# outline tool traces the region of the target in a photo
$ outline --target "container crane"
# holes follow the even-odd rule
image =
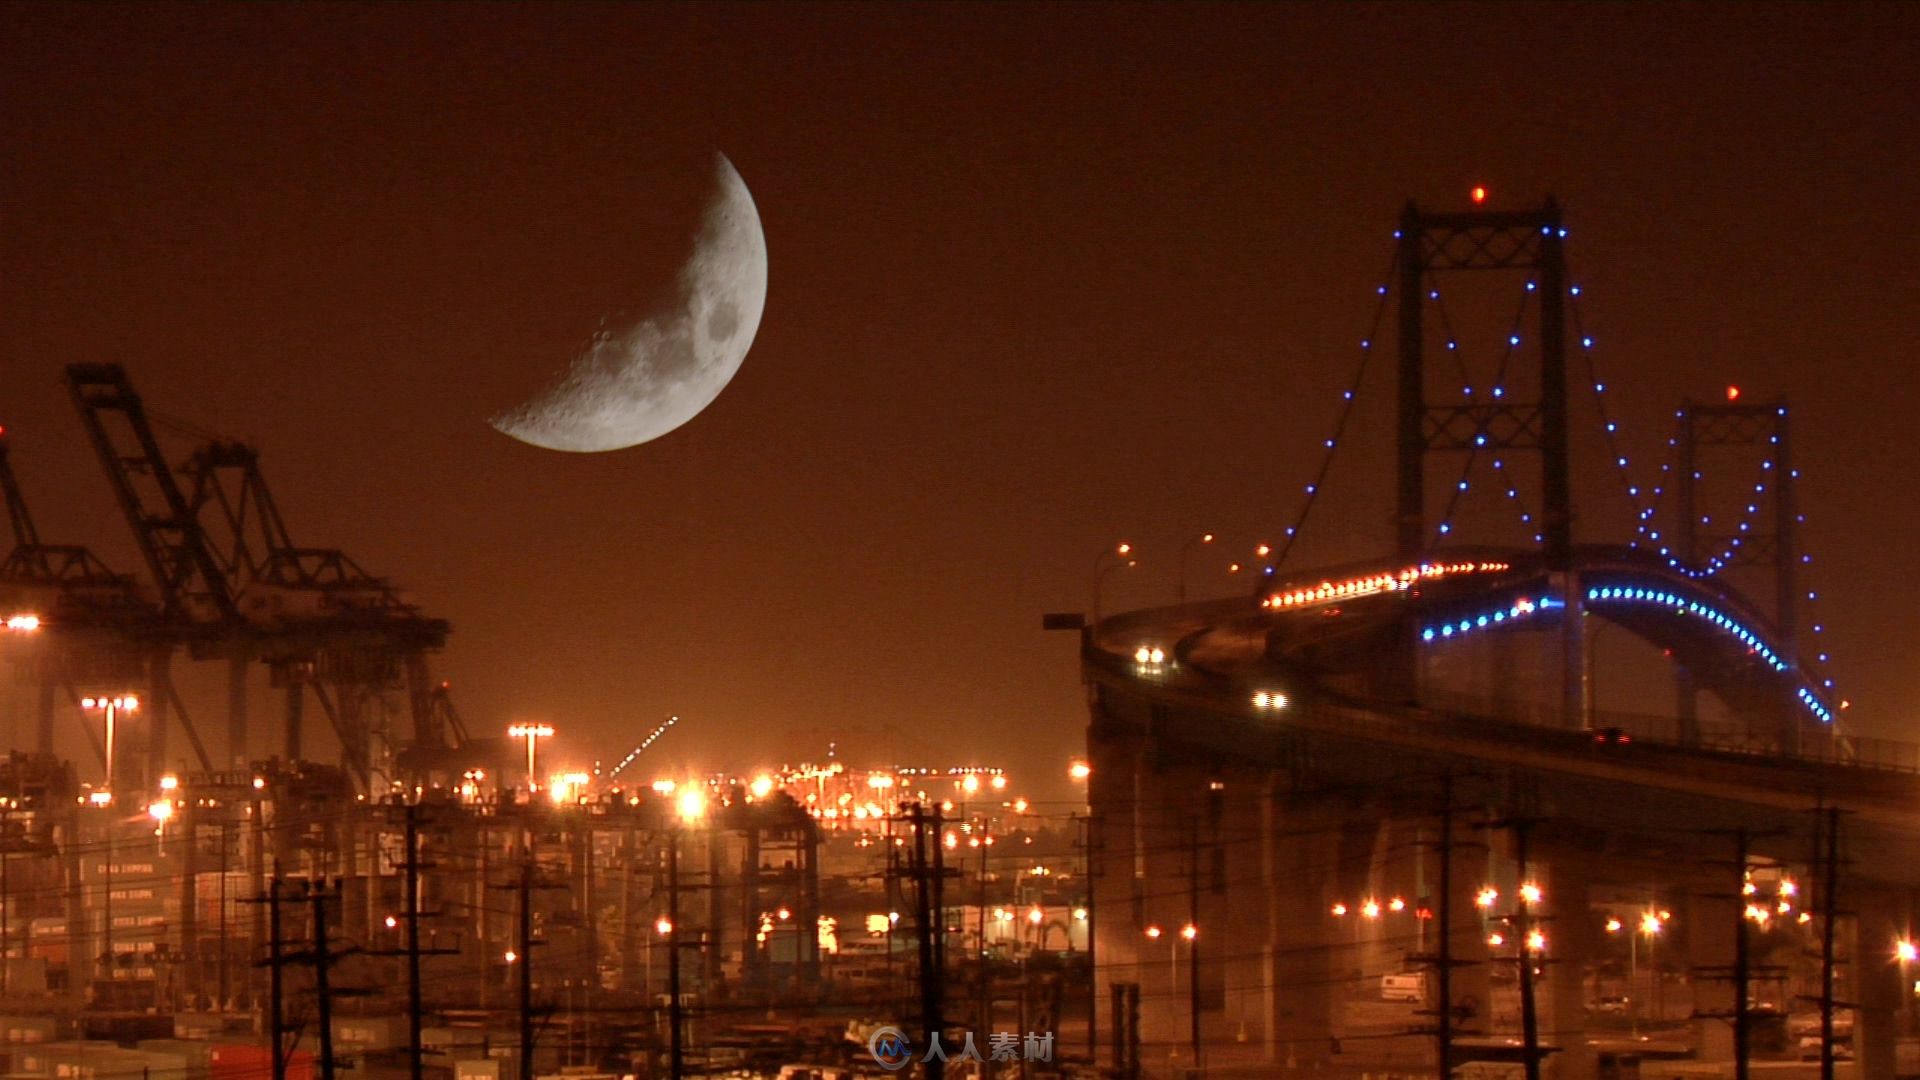
[[[35,750],[45,758],[53,756],[57,689],[76,702],[80,687],[108,691],[144,687],[162,715],[176,714],[203,768],[210,762],[192,720],[166,674],[174,642],[166,619],[130,576],[116,572],[86,546],[43,542],[12,464],[10,434],[0,426],[0,488],[13,543],[0,567],[0,599],[10,611],[31,611],[41,618],[41,638],[22,656],[38,688]],[[149,724],[135,722],[128,733],[135,745],[144,742],[149,753],[144,770],[156,774],[165,767],[165,739]],[[93,737],[95,747],[104,760],[104,747]]]
[[[304,700],[309,687],[338,734],[345,764],[364,790],[371,790],[377,767],[373,742],[384,733],[386,695],[406,684],[413,742],[444,746],[447,732],[434,707],[425,653],[443,646],[449,629],[444,620],[428,618],[339,550],[295,545],[261,470],[257,449],[232,440],[208,439],[176,470],[168,464],[148,413],[123,368],[115,364],[80,364],[67,367],[69,392],[160,594],[160,608],[198,659],[226,659],[229,664],[229,752],[243,757],[247,730],[246,671],[253,661],[267,664],[273,685],[285,691],[284,749],[289,760],[302,758]]]

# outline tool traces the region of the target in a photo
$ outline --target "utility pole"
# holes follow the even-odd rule
[[[1840,911],[1837,900],[1840,862],[1839,831],[1841,810],[1837,807],[1822,807],[1817,812],[1815,832],[1815,862],[1821,874],[1819,906],[1821,925],[1821,989],[1819,1001],[1821,1020],[1820,1080],[1835,1080],[1835,1014],[1841,1004],[1835,1000],[1836,950],[1836,924]]]
[[[1453,962],[1451,944],[1453,825],[1453,775],[1449,772],[1442,776],[1442,800],[1439,843],[1438,922],[1434,962],[1437,992],[1436,1024],[1434,1028],[1439,1077],[1453,1077],[1453,1010],[1451,976]]]
[[[937,828],[939,821],[938,810],[930,819],[923,805],[915,803],[910,812],[914,838],[911,871],[916,883],[916,921],[919,932],[918,940],[921,1025],[929,1052],[943,1029],[941,969],[938,964],[935,919],[937,872],[930,874],[927,846],[930,841],[934,848],[933,860],[938,860],[941,838],[937,832],[929,833],[929,824]],[[944,1058],[930,1055],[925,1064],[926,1080],[944,1080]]]
[[[228,877],[231,840],[228,827],[232,824],[223,811],[219,824],[219,882],[218,889],[219,911],[219,946],[217,975],[219,990],[220,1012],[224,1013],[229,1006],[231,985],[229,972]]]
[[[451,948],[422,947],[419,920],[439,914],[422,910],[420,894],[420,871],[433,868],[434,864],[421,861],[419,855],[419,805],[410,803],[403,806],[403,830],[404,858],[398,865],[403,873],[403,912],[389,922],[405,921],[404,946],[399,949],[378,950],[375,955],[404,957],[405,962],[408,1002],[410,1080],[422,1080],[424,1065],[424,1049],[421,1043],[424,1014],[421,967],[423,957],[456,954],[460,950]]]
[[[1746,829],[1736,830],[1736,860],[1741,876],[1735,904],[1735,960],[1733,978],[1735,999],[1734,1006],[1734,1048],[1736,1080],[1749,1080],[1750,1017],[1749,1012],[1750,957],[1744,898],[1747,872],[1750,858],[1750,838]]]
[[[516,939],[516,958],[518,966],[519,1075],[515,1080],[532,1080],[534,1055],[533,1036],[531,955],[532,939],[532,912],[531,908],[533,857],[530,843],[523,855],[518,884],[518,925]]]
[[[420,912],[417,805],[409,803],[404,807],[404,842],[405,920],[407,931],[409,1070],[411,1080],[422,1080],[423,1065],[421,1040],[422,1020],[419,925]]]
[[[289,953],[282,950],[280,877],[277,866],[264,901],[268,909],[270,932],[268,959],[260,963],[270,968],[270,1025],[272,1032],[275,1080],[285,1080],[288,1069],[288,1052],[285,1045],[286,1030],[283,1018],[284,992],[281,969],[288,964],[309,964],[314,968],[317,1021],[319,1028],[319,1063],[321,1080],[333,1080],[338,1064],[334,1055],[332,1024],[333,997],[336,992],[352,994],[352,990],[337,991],[331,984],[330,969],[336,961],[359,952],[356,947],[334,952],[329,939],[328,903],[341,897],[336,885],[332,890],[323,883],[304,881],[304,898],[311,903],[313,941],[310,950]]]
[[[682,1080],[684,1075],[683,1014],[681,979],[681,928],[679,868],[679,850],[680,830],[677,824],[669,829],[668,871],[669,921],[668,942],[669,1024],[669,1059],[671,1080]]]
[[[269,968],[268,1021],[272,1067],[272,1080],[287,1080],[287,1052],[284,1021],[284,990],[282,969],[288,963],[299,961],[299,954],[289,955],[283,951],[281,899],[282,879],[276,862],[272,875],[266,879],[266,895],[242,903],[265,905],[267,912],[268,957],[253,966]]]
[[[1198,951],[1199,923],[1199,908],[1200,850],[1197,818],[1188,814],[1189,920],[1181,935],[1187,942],[1189,951],[1188,994],[1190,1049],[1192,1067],[1197,1070],[1203,1069],[1201,1033],[1201,1002],[1199,986],[1200,962]]]
[[[1089,979],[1087,989],[1088,1005],[1087,1014],[1089,1061],[1098,1066],[1098,1016],[1099,1012],[1096,941],[1096,910],[1095,903],[1096,877],[1094,861],[1095,823],[1090,811],[1084,819],[1075,815],[1081,826],[1082,875],[1085,882],[1085,894],[1087,957]]]
[[[1519,983],[1523,1036],[1524,1067],[1526,1080],[1540,1080],[1540,1054],[1537,1009],[1533,976],[1532,924],[1527,887],[1529,879],[1528,835],[1533,822],[1529,819],[1516,819],[1509,824],[1513,832],[1518,881],[1515,928],[1519,943]]]
[[[992,1031],[992,975],[985,938],[987,929],[987,887],[989,835],[982,835],[975,840],[979,844],[980,858],[977,891],[977,907],[978,944],[975,956],[975,968],[978,979],[978,1013],[975,1023],[978,1030]],[[995,1064],[990,1059],[981,1063],[982,1077],[992,1078]]]
[[[1539,1038],[1536,987],[1534,981],[1535,951],[1531,943],[1536,920],[1531,908],[1530,889],[1532,885],[1529,846],[1530,830],[1542,819],[1515,815],[1503,819],[1483,823],[1482,828],[1507,830],[1512,834],[1517,883],[1514,913],[1508,918],[1508,925],[1516,939],[1517,984],[1520,1001],[1523,1041],[1525,1080],[1540,1080],[1542,1055]],[[1443,884],[1443,905],[1449,901]],[[1444,942],[1446,925],[1443,921],[1441,936]],[[1443,863],[1443,882],[1446,867]]]
[[[309,894],[313,907],[314,955],[320,1052],[320,1080],[334,1080],[335,1072],[332,1024],[332,1005],[329,971],[333,957],[329,951],[326,911],[327,890],[323,887],[316,889],[309,886]]]
[[[946,879],[944,818],[940,807],[937,803],[933,809],[929,841],[932,863],[931,885],[934,941],[935,982],[939,985],[942,997],[941,1022],[944,1028],[944,981],[948,970],[947,955],[947,937],[945,920],[944,889]]]
[[[287,1080],[287,1065],[284,1027],[282,929],[280,898],[281,879],[277,867],[269,882],[268,904],[270,943],[270,1027],[272,1038],[272,1063],[274,1080]]]
[[[1699,1017],[1731,1020],[1733,1027],[1734,1080],[1749,1080],[1751,1067],[1749,1061],[1752,1021],[1749,998],[1753,972],[1748,936],[1748,903],[1746,891],[1752,867],[1752,844],[1755,839],[1780,835],[1778,830],[1757,833],[1744,827],[1732,830],[1718,830],[1717,834],[1731,837],[1735,842],[1735,858],[1731,864],[1736,874],[1732,908],[1734,921],[1734,964],[1699,969],[1704,976],[1732,983],[1734,1001],[1731,1009],[1723,1013],[1695,1013]]]
[[[537,943],[533,936],[532,900],[535,887],[548,887],[546,883],[535,881],[536,851],[530,823],[524,822],[519,825],[520,866],[518,875],[512,882],[494,887],[516,893],[516,927],[509,962],[515,976],[519,1047],[517,1060],[520,1071],[519,1080],[531,1080],[533,1074],[535,1031],[531,953]]]

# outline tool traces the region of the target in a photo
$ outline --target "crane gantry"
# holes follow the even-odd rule
[[[340,549],[297,545],[264,476],[256,447],[231,440],[205,437],[178,467],[169,463],[149,412],[120,364],[90,363],[67,366],[66,381],[70,395],[154,585],[153,605],[168,650],[183,646],[194,660],[224,660],[229,667],[228,752],[236,764],[248,758],[248,673],[256,662],[269,668],[270,684],[284,693],[283,754],[292,761],[304,756],[304,712],[309,695],[318,703],[341,743],[343,763],[364,792],[374,789],[376,776],[388,771],[378,743],[389,738],[389,700],[404,691],[410,744],[443,748],[450,733],[427,668],[426,655],[445,645],[448,623],[424,615],[385,580],[368,573]],[[151,715],[153,747],[163,753],[166,712]],[[150,682],[170,685],[162,662]]]

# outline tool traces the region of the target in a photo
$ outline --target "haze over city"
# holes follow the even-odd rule
[[[4,411],[47,534],[87,541],[130,569],[136,561],[58,382],[62,363],[123,361],[156,407],[207,430],[256,440],[299,534],[349,551],[456,627],[440,665],[475,718],[558,722],[578,757],[616,758],[628,733],[667,713],[691,718],[669,751],[688,763],[779,732],[783,754],[821,749],[824,731],[899,729],[899,752],[1069,757],[1083,726],[1071,642],[1037,632],[1042,611],[1087,609],[1093,556],[1117,539],[1138,545],[1142,566],[1109,582],[1114,608],[1172,601],[1177,546],[1198,530],[1223,538],[1190,572],[1215,596],[1240,588],[1217,570],[1290,522],[1352,366],[1403,201],[1458,205],[1476,182],[1507,203],[1558,195],[1577,236],[1574,269],[1635,457],[1656,459],[1673,401],[1735,384],[1794,402],[1813,578],[1835,610],[1830,651],[1862,725],[1896,735],[1918,704],[1903,662],[1916,628],[1899,594],[1914,510],[1893,432],[1914,402],[1899,349],[1914,309],[1901,211],[1914,203],[1908,15],[1893,7],[1704,9],[692,7],[604,8],[18,8],[7,18]],[[765,222],[771,264],[766,316],[739,376],[704,414],[664,439],[605,457],[558,457],[503,439],[482,421],[540,386],[606,318],[645,311],[686,255],[714,148],[742,170]],[[1389,528],[1363,489],[1391,481],[1384,437],[1357,443],[1329,490],[1360,494],[1303,538],[1302,566]],[[1575,455],[1596,501],[1615,491],[1592,443]],[[1369,403],[1382,410],[1390,384],[1378,370]]]
[[[580,1077],[1152,1076],[1635,1076],[1920,1076],[1917,638],[1914,327],[1920,21],[1906,5],[1031,4],[263,5],[12,5],[0,25],[0,666],[0,1050],[11,1073],[180,1080],[535,1080]],[[981,1050],[942,1072],[941,1037]]]

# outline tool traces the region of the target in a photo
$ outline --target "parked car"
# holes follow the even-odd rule
[[[1626,1015],[1630,1010],[1631,1005],[1630,998],[1625,995],[1602,995],[1595,1001],[1591,1011],[1597,1015]]]

